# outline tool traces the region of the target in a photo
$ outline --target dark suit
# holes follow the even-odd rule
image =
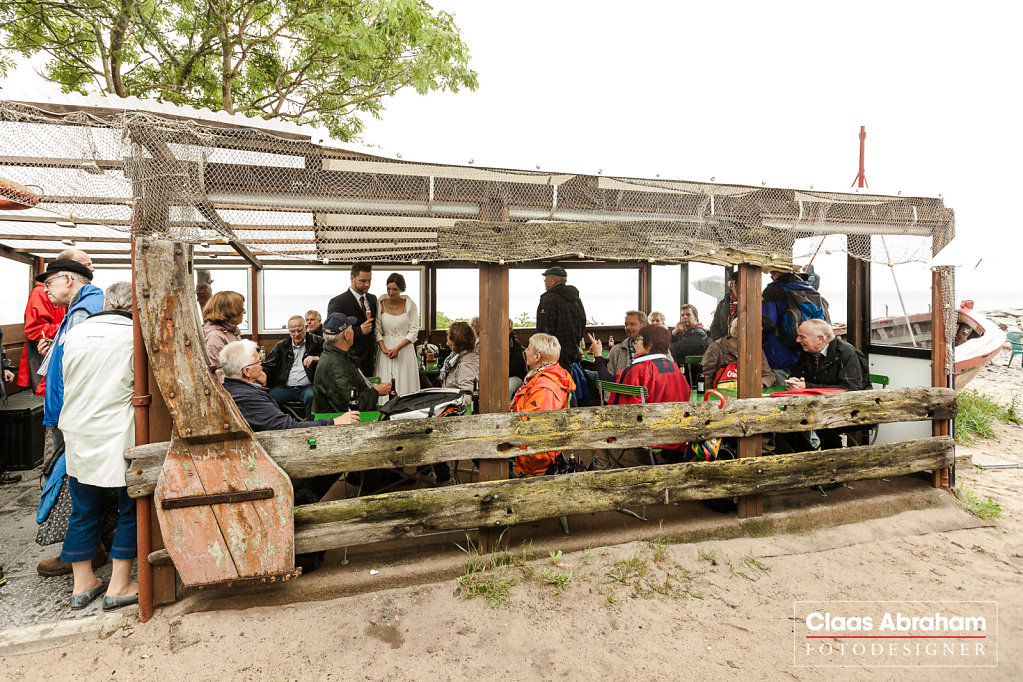
[[[360,325],[366,321],[367,317],[358,300],[350,289],[331,299],[328,305],[327,316],[336,312],[355,318],[358,322],[354,328],[355,340],[348,354],[358,359],[357,364],[365,376],[375,376],[374,371],[377,345],[374,332],[376,323],[377,297],[369,293],[365,295],[367,304],[373,315],[373,327],[367,335],[362,333]]]

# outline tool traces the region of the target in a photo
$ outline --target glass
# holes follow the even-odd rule
[[[694,262],[690,262],[688,266],[689,270],[688,304],[693,305],[697,311],[698,320],[706,329],[710,328],[718,302],[724,297],[726,289],[725,282],[725,268],[721,266]],[[680,318],[680,309],[676,308],[673,315],[667,313],[666,324],[669,329],[673,329]]]
[[[658,311],[665,315],[666,326],[672,327],[681,305],[681,265],[652,265],[651,296],[652,306],[649,312]]]
[[[322,319],[326,319],[329,300],[350,288],[350,268],[334,267],[278,267],[266,267],[262,272],[262,283],[259,289],[262,300],[261,330],[268,333],[286,332],[289,317],[303,315],[310,309],[319,311]],[[382,267],[374,268],[370,292],[379,298],[386,295],[386,280],[391,273],[397,272],[405,278],[406,286],[405,294],[415,302],[420,313],[420,326],[422,326],[423,296],[423,268],[411,268],[407,267],[393,269]],[[215,281],[218,276],[216,270],[213,274]],[[214,282],[214,290],[220,290]]]
[[[50,283],[61,278],[65,277],[65,273],[62,273],[49,278],[44,281],[44,289],[50,289],[51,287]]]
[[[847,280],[848,264],[846,235],[829,235],[822,240],[822,236],[796,239],[793,249],[793,263],[799,266],[804,266],[812,262],[815,274],[819,277],[819,291],[828,304],[829,315],[833,325],[847,325]],[[765,287],[769,280],[769,276],[764,274],[763,281]]]
[[[471,318],[478,315],[479,307],[479,270],[474,268],[440,268],[436,270],[437,292],[436,311],[437,329],[446,329],[455,321],[469,322]]]
[[[890,236],[872,236],[872,258],[870,283],[871,311],[871,344],[881,346],[896,346],[914,348],[929,348],[931,344],[931,273],[927,264],[918,262],[900,262],[913,247],[913,241],[921,238]],[[891,257],[891,265],[886,262]]]
[[[639,272],[638,267],[586,269],[568,267],[568,284],[577,288],[586,311],[587,325],[622,325],[627,311],[635,309],[639,306]],[[509,272],[509,311],[516,327],[534,327],[539,296],[545,292],[544,279],[541,274],[545,268],[512,268]]]
[[[32,286],[29,282],[30,265],[4,257],[0,257],[0,290],[7,292],[0,300],[0,324],[18,324],[23,322],[25,306]]]

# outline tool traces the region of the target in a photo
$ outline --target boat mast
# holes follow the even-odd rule
[[[913,346],[915,347],[919,345],[915,337],[906,307],[904,302],[884,236],[882,234],[881,239],[882,245],[885,250],[886,260],[892,275],[900,305],[903,311],[906,326]],[[859,136],[860,143],[859,148],[859,166],[858,173],[851,186],[857,186],[860,188],[869,187],[865,174],[865,139],[866,137],[865,126],[861,126]]]

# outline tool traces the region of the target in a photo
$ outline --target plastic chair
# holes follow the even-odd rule
[[[640,404],[645,404],[645,400],[649,393],[648,389],[644,386],[637,386],[597,380],[597,391],[601,398],[601,405],[604,405],[604,392],[640,397]],[[632,516],[638,519],[646,521],[646,506],[644,505],[641,515],[627,509],[620,509],[619,512]],[[616,459],[612,449],[607,449],[608,455],[613,467],[622,468],[621,455]],[[652,465],[656,464],[652,447],[647,446],[642,447],[648,453]]]
[[[683,372],[692,389],[697,387],[702,375],[702,355],[685,356],[685,366]]]
[[[1007,332],[1007,338],[1011,345],[1011,354],[1007,366],[1011,365],[1013,358],[1017,355],[1021,355],[1021,366],[1023,366],[1023,332],[1015,331],[1013,332]]]

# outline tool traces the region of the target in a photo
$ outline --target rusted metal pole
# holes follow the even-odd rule
[[[869,187],[865,175],[865,139],[866,135],[865,130],[865,126],[861,126],[859,136],[860,143],[859,150],[859,168],[857,176],[854,179],[852,186],[857,186],[861,188]]]
[[[148,358],[140,323],[135,285],[135,258],[134,239],[131,240],[131,251],[133,322],[133,348],[135,431],[135,445],[143,445],[150,443],[149,424],[149,407],[151,400],[148,383]],[[138,568],[139,618],[142,623],[152,618],[154,607],[152,568],[148,559],[151,552],[151,496],[144,496],[136,499],[136,513]]]

